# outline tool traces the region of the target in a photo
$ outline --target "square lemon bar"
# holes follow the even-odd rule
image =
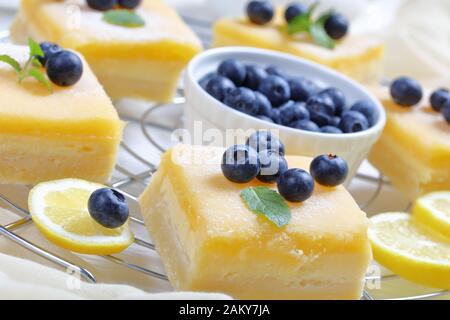
[[[384,105],[387,113],[387,124],[381,137],[372,150],[369,156],[370,162],[392,181],[393,185],[404,193],[409,199],[414,200],[419,196],[432,191],[445,190],[450,190],[450,126],[439,112],[433,111],[429,103],[428,97],[424,97],[420,105],[408,108],[397,105],[391,98],[387,87],[375,87],[371,89]]]
[[[84,72],[79,82],[70,87],[53,87],[52,93],[43,85],[31,78],[18,83],[16,71],[6,64],[0,61],[0,184],[35,184],[40,182],[62,178],[79,178],[97,182],[107,182],[115,163],[117,150],[121,138],[122,124],[111,102],[84,59],[82,59]],[[6,54],[17,59],[23,66],[29,55],[29,48],[7,44],[0,44],[0,54]]]
[[[83,54],[108,94],[113,99],[128,97],[146,99],[162,102],[170,101],[174,95],[180,74],[189,60],[202,49],[200,41],[184,22],[178,17],[177,13],[159,0],[144,0],[136,11],[145,22],[145,26],[133,28],[106,23],[102,18],[104,13],[89,8],[85,1],[22,0],[19,12],[11,28],[11,35],[14,42],[23,43],[30,36],[39,41],[52,41],[66,48],[71,48]]]
[[[371,251],[367,235],[368,222],[366,216],[343,187],[331,188],[317,186],[313,196],[302,204],[289,203],[293,219],[281,230],[264,218],[251,212],[240,197],[240,193],[244,188],[263,184],[257,181],[245,184],[237,184],[229,181],[222,174],[220,163],[224,148],[178,145],[163,155],[161,166],[140,198],[141,209],[147,226],[159,252],[172,285],[177,290],[223,292],[239,299],[360,299],[362,291],[365,272],[371,258]],[[307,168],[312,159],[297,156],[287,156],[290,167]]]
[[[322,47],[312,42],[308,35],[302,34],[292,36],[288,34],[286,25],[279,10],[273,22],[263,26],[254,24],[245,18],[225,18],[218,21],[214,26],[214,33],[213,46],[217,47],[228,46],[247,46],[279,51],[297,56],[327,66],[345,74],[358,81],[366,83],[371,83],[376,82],[381,78],[382,64],[382,60],[384,53],[384,45],[379,41],[370,37],[348,35],[344,40],[340,41],[334,49],[330,49]]]

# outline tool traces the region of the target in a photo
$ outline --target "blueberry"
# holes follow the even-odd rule
[[[310,167],[310,172],[315,181],[322,185],[332,187],[337,186],[343,183],[347,177],[348,173],[348,166],[346,161],[340,157],[333,155],[322,155],[317,157],[311,162]]]
[[[272,4],[268,1],[250,1],[247,7],[247,16],[249,17],[250,21],[254,23],[259,25],[263,25],[269,23],[273,19],[275,10]]]
[[[341,119],[340,117],[336,116],[335,116],[331,118],[330,121],[329,125],[331,126],[338,127],[340,123]]]
[[[340,116],[343,112],[345,108],[346,104],[346,99],[344,93],[340,90],[338,88],[330,87],[320,92],[319,94],[324,94],[330,96],[334,104],[335,108],[335,114],[336,116]]]
[[[328,94],[324,93],[321,93],[314,95],[308,99],[306,103],[306,107],[312,116],[313,113],[319,113],[327,115],[331,117],[335,114],[335,106],[332,99]]]
[[[57,44],[50,42],[42,42],[41,44],[40,42],[40,47],[44,54],[44,57],[39,57],[38,59],[42,66],[45,66],[46,63],[51,56],[63,50],[64,49]]]
[[[220,64],[218,68],[218,74],[229,79],[237,86],[241,86],[243,83],[246,77],[246,70],[245,66],[241,63],[234,59],[227,59]]]
[[[217,75],[215,72],[211,72],[203,76],[199,81],[199,85],[204,89],[206,89],[206,87],[209,81]]]
[[[304,103],[299,102],[295,102],[291,100],[286,103],[279,108],[280,112],[280,120],[281,124],[286,125],[295,121],[300,120],[309,120],[310,115],[309,114],[308,110],[306,108]]]
[[[276,108],[272,108],[271,112],[271,116],[270,116],[274,123],[279,124],[281,124],[280,114],[280,110]]]
[[[302,130],[314,132],[320,132],[320,129],[318,125],[313,122],[309,120],[299,120],[289,124],[289,127]]]
[[[276,152],[269,150],[262,150],[259,154],[260,172],[257,177],[257,179],[263,182],[271,183],[272,182],[276,182],[280,174],[288,170],[288,166],[287,162],[284,157],[280,155]]]
[[[258,152],[260,152],[263,150],[270,150],[284,156],[285,148],[282,142],[277,138],[269,131],[261,130],[254,133],[247,139],[246,144]]]
[[[252,148],[246,145],[234,145],[226,150],[224,154],[223,153],[221,168],[224,175],[227,179],[233,182],[240,183],[245,183],[250,181],[255,178],[258,174],[260,170],[260,166],[258,160],[258,155],[256,151]]]
[[[73,85],[79,81],[83,73],[83,65],[82,61],[78,55],[70,51],[63,50],[49,57],[49,58],[46,64],[46,68],[47,74],[50,80],[55,84],[59,86],[69,86]]]
[[[118,4],[123,8],[130,9],[134,9],[138,7],[141,4],[142,0],[118,0]]]
[[[243,87],[239,87],[232,90],[228,92],[225,96],[224,100],[224,104],[232,108],[247,114],[252,115],[257,115],[259,110],[259,106],[257,102],[256,97],[253,91],[247,88]]]
[[[268,75],[272,75],[282,77],[280,78],[286,79],[288,78],[284,72],[279,68],[275,66],[268,66],[265,70]]]
[[[365,116],[361,113],[357,111],[346,111],[342,116],[341,121],[339,125],[339,129],[343,131],[341,132],[347,133],[351,133],[363,131],[368,129],[369,127],[369,123]]]
[[[259,91],[267,97],[272,104],[272,106],[277,107],[283,104],[289,100],[291,94],[289,85],[287,81],[282,78],[278,76],[270,75],[264,80],[259,87]]]
[[[209,80],[205,88],[206,92],[207,92],[216,99],[220,101],[224,100],[226,94],[236,88],[233,82],[230,80],[224,77],[216,75],[216,76]]]
[[[278,190],[281,195],[287,200],[293,202],[301,202],[306,200],[311,197],[314,190],[314,181],[310,174],[304,170],[300,169],[289,169],[280,175],[277,184]]]
[[[360,100],[353,104],[350,109],[352,111],[357,111],[361,113],[365,116],[369,123],[369,126],[373,126],[375,124],[377,112],[375,105],[370,101],[368,100]]]
[[[265,121],[270,123],[274,123],[274,120],[273,122],[272,118],[262,115],[259,115],[255,117],[263,121]]]
[[[322,133],[333,134],[342,134],[343,132],[338,128],[334,126],[323,126],[325,127],[321,127],[320,130]]]
[[[440,112],[443,106],[446,102],[450,100],[450,94],[448,90],[444,88],[437,89],[439,90],[434,91],[430,97],[430,103],[432,107],[435,111]]]
[[[105,11],[108,10],[112,9],[117,3],[117,1],[115,0],[87,0],[87,3],[89,7],[95,10]]]
[[[91,217],[98,223],[104,227],[112,229],[118,228],[125,224],[129,216],[129,208],[126,199],[122,194],[115,190],[107,188],[103,188],[97,190],[92,193],[88,201],[88,210]]]
[[[284,16],[287,23],[289,24],[292,20],[298,16],[303,15],[307,12],[307,9],[303,4],[299,3],[292,3],[286,8]]]
[[[244,86],[253,90],[257,90],[264,79],[267,78],[268,74],[267,73],[263,68],[259,66],[250,65],[245,67],[246,69],[246,77],[244,81]]]
[[[309,80],[302,78],[295,78],[290,80],[289,79],[289,83],[291,91],[291,99],[295,101],[301,102],[305,102],[312,96],[318,92],[318,88],[316,84],[313,82]]]
[[[393,81],[390,88],[390,92],[393,99],[396,103],[402,106],[411,106],[415,105],[421,101],[423,94],[421,85],[415,80],[411,78],[405,77],[400,77]]]
[[[349,23],[346,17],[342,16],[344,15],[334,13],[328,18],[326,20],[324,25],[326,33],[333,39],[337,40],[341,39],[347,34],[349,27]]]
[[[312,112],[314,113],[310,113],[310,120],[319,126],[319,127],[331,125],[332,117],[326,114],[319,112]]]
[[[441,111],[443,115],[445,120],[450,124],[450,100],[447,100],[447,101],[443,106],[441,110]]]
[[[270,118],[272,114],[272,107],[270,101],[267,99],[268,98],[259,92],[255,91],[254,93],[256,98],[256,102],[258,106],[258,115],[262,115]]]

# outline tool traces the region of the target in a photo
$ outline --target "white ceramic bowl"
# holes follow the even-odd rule
[[[309,61],[289,55],[262,49],[238,47],[228,47],[209,50],[202,53],[194,58],[190,63],[187,70],[185,84],[186,105],[185,110],[185,128],[189,131],[192,144],[205,144],[221,146],[228,146],[234,143],[241,143],[250,132],[261,129],[275,130],[286,147],[286,154],[309,156],[314,157],[321,154],[335,153],[347,160],[350,169],[348,183],[355,174],[362,161],[366,158],[371,148],[381,134],[386,122],[386,114],[378,100],[362,86],[345,76],[333,70]],[[290,76],[303,76],[316,82],[323,87],[330,86],[336,87],[343,91],[349,104],[362,99],[370,100],[376,107],[377,112],[375,125],[366,131],[348,134],[327,134],[304,131],[266,122],[228,107],[208,94],[198,83],[203,76],[217,69],[219,63],[228,58],[234,58],[244,63],[258,64],[264,66],[274,65],[278,67]],[[234,135],[238,136],[235,141],[229,138]]]

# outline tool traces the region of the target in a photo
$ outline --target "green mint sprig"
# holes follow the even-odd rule
[[[317,1],[310,6],[305,14],[295,17],[288,25],[288,33],[292,35],[303,32],[309,33],[315,43],[326,48],[331,49],[335,48],[336,44],[335,40],[329,37],[325,29],[325,21],[330,17],[331,13],[329,12],[325,13],[320,16],[315,20],[313,15],[318,5]]]
[[[244,189],[241,193],[241,197],[251,211],[257,214],[264,216],[277,226],[278,228],[282,228],[290,222],[291,218],[291,212],[285,199],[277,192],[267,187],[261,186],[251,187]]]
[[[111,24],[116,25],[133,28],[136,27],[141,27],[145,25],[145,20],[136,13],[132,11],[125,9],[112,9],[114,10],[109,10],[105,12],[103,16],[103,20]]]
[[[23,68],[17,60],[10,56],[4,54],[0,56],[0,61],[6,63],[12,67],[16,72],[18,76],[18,82],[21,83],[27,78],[31,77],[35,79],[42,84],[46,86],[50,93],[54,91],[50,82],[42,71],[41,68],[42,66],[39,60],[40,57],[44,57],[44,53],[41,48],[39,44],[29,37],[28,42],[29,51],[30,51],[28,60],[25,63]]]

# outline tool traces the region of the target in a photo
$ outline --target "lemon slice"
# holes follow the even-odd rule
[[[426,195],[416,200],[413,210],[413,214],[415,219],[420,222],[432,228],[446,236],[450,238],[450,191],[445,191],[441,192],[434,192]]]
[[[424,226],[415,222],[408,213],[385,213],[373,217],[370,219],[372,223],[368,233],[372,246],[374,257],[378,262],[400,276],[413,282],[437,288],[450,289],[450,241],[445,237]]]
[[[93,191],[105,187],[102,185],[98,184],[76,179],[65,179],[38,184],[30,191],[28,201],[30,211],[33,221],[46,238],[55,244],[66,249],[76,252],[86,254],[109,254],[121,252],[134,242],[134,236],[127,222],[122,227],[115,229],[109,229],[102,226],[92,219],[87,208],[88,200]]]

